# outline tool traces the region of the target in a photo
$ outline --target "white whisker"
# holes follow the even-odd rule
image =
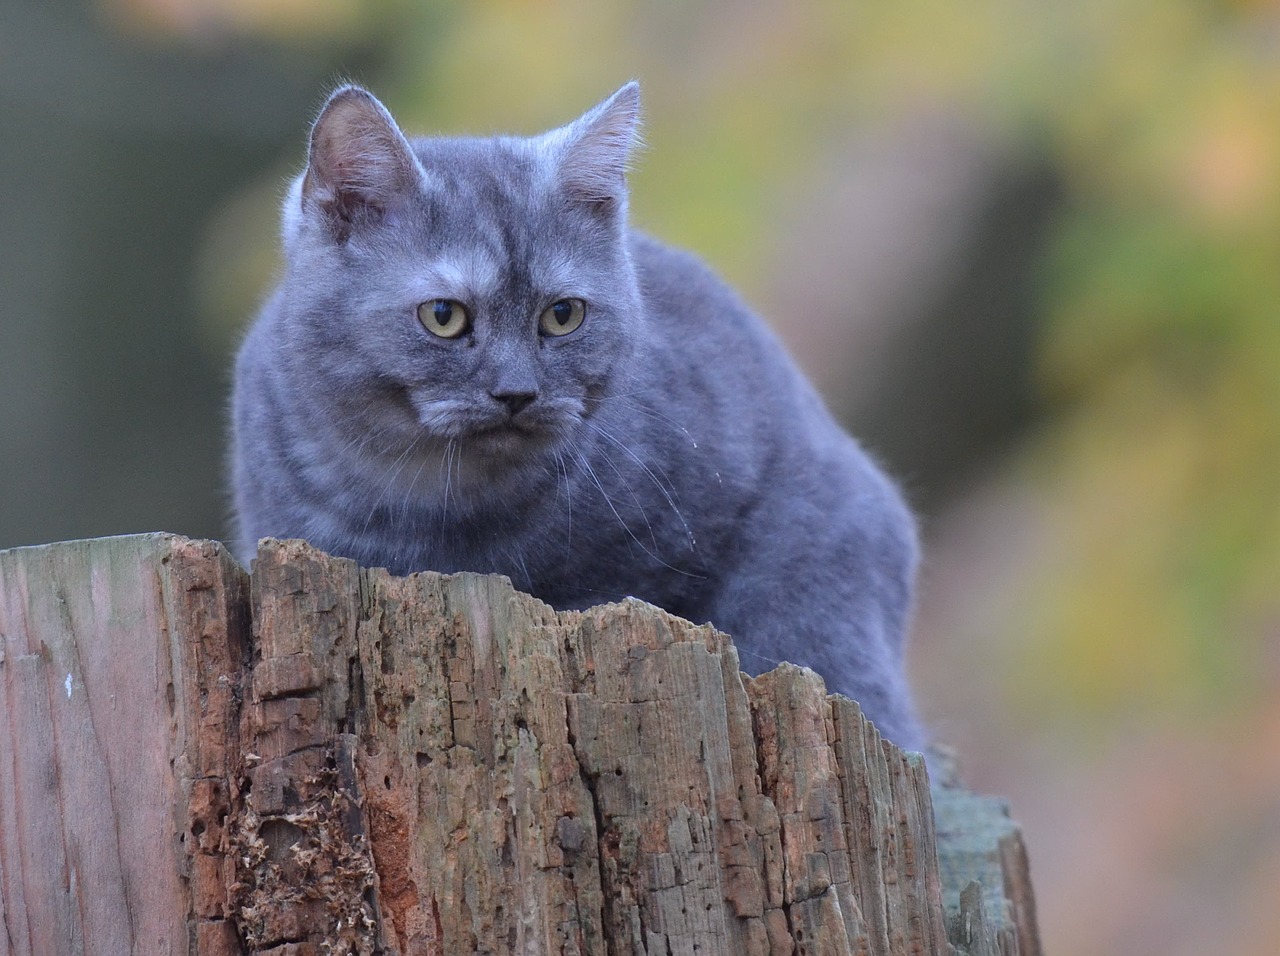
[[[443,497],[443,512],[447,520],[452,484],[452,471],[455,455],[457,451],[457,440],[449,437],[447,444],[444,462],[445,468],[445,487]]]
[[[562,454],[557,450],[554,455],[560,472],[563,476],[564,480],[567,517],[566,540],[566,551],[571,551],[572,547],[573,514],[572,483],[567,464]]]
[[[418,435],[405,449],[396,460],[392,472],[379,495],[371,505],[362,528],[362,535],[367,534],[371,522],[379,506],[390,491],[400,474],[411,459],[413,453],[416,449],[422,436]]]
[[[633,451],[602,426],[590,421],[584,422],[604,438],[626,453],[645,473],[658,489],[677,518],[680,522],[691,549],[696,549],[696,542],[687,522],[672,495],[673,488],[669,490],[670,480],[664,485],[644,461]]]
[[[602,403],[614,400],[627,401],[630,406],[636,410],[668,425],[682,433],[690,442],[693,447],[697,448],[697,443],[685,426],[641,401],[636,400],[635,396],[644,393],[617,393],[601,397],[598,401]]]
[[[703,576],[689,572],[671,565],[645,546],[627,524],[613,503],[591,464],[582,454],[571,452],[573,456],[584,468],[601,494],[605,502],[623,529],[631,539],[646,555],[669,570],[679,574],[694,578],[702,578]]]

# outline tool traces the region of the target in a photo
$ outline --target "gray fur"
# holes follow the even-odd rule
[[[382,105],[365,91],[346,86],[332,96],[313,129],[308,168],[289,191],[284,214],[285,274],[241,347],[236,368],[233,465],[241,560],[248,560],[261,536],[301,537],[326,550],[402,574],[418,570],[497,572],[558,608],[579,608],[632,595],[734,635],[745,668],[757,674],[785,658],[818,670],[831,689],[855,697],[888,738],[913,749],[923,744],[903,675],[902,647],[917,557],[914,522],[895,487],[835,421],[768,329],[700,261],[627,228],[624,173],[637,128],[638,88],[631,83],[573,124],[535,138],[406,140]],[[472,331],[455,339],[438,338],[417,321],[417,305],[440,298],[462,301],[471,312]],[[587,301],[587,316],[579,330],[559,338],[539,334],[538,317],[547,306],[569,296]],[[537,396],[513,415],[507,395]]]

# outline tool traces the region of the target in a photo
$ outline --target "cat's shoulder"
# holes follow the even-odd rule
[[[642,281],[659,279],[665,276],[676,276],[686,279],[699,274],[714,278],[709,268],[695,254],[664,242],[640,230],[633,228],[628,231],[629,248],[632,258]]]
[[[652,304],[679,306],[682,312],[711,312],[728,319],[744,319],[749,322],[755,320],[749,310],[727,283],[694,253],[663,242],[641,231],[632,229],[629,234],[629,247],[643,296]]]

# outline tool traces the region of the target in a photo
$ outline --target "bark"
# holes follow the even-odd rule
[[[756,679],[743,677],[730,639],[634,600],[578,613],[557,613],[499,578],[474,575],[392,577],[292,542],[265,542],[250,579],[216,543],[151,534],[0,551],[0,953],[398,954],[511,953],[615,956],[1039,952],[1025,850],[1003,804],[940,787],[938,824],[924,759],[886,744],[851,700],[828,695],[814,673],[787,665]]]

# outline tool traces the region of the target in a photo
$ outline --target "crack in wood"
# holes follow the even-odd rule
[[[924,762],[884,743],[853,702],[826,695],[817,676],[787,664],[759,678],[743,678],[730,639],[632,600],[582,612],[557,613],[494,577],[422,574],[400,579],[322,554],[300,542],[265,542],[250,580],[216,544],[156,534],[0,553],[0,738],[14,743],[18,756],[0,760],[0,907],[8,949],[16,956],[59,948],[102,954],[101,938],[166,940],[166,950],[209,956],[359,954],[543,953],[564,956],[815,956],[820,953],[1039,956],[1022,838],[996,805],[935,785],[949,819],[943,845],[950,889],[942,887],[930,786]],[[53,885],[20,848],[43,833],[63,833],[68,847],[107,836],[107,853],[76,856],[74,885],[44,900],[31,887]],[[91,705],[87,727],[63,722],[65,671],[87,706],[112,694],[134,694],[139,723],[122,725],[111,710]],[[67,762],[68,733],[111,765]],[[102,653],[108,644],[121,661],[158,663],[147,684]],[[996,836],[956,854],[957,841],[988,824]],[[109,799],[86,804],[87,789],[105,780]],[[125,872],[155,877],[154,894],[124,878]],[[984,889],[964,888],[980,860]],[[172,840],[170,857],[154,853],[157,837]],[[114,911],[116,935],[101,932]],[[149,834],[125,829],[148,820]]]

